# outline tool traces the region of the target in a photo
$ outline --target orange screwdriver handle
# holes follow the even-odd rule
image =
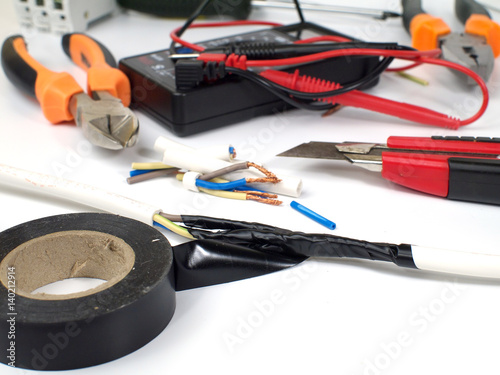
[[[89,96],[92,92],[101,91],[106,91],[115,97],[119,98],[124,106],[130,106],[131,94],[130,83],[127,77],[123,72],[116,68],[116,62],[110,51],[103,45],[85,34],[75,33],[63,35],[62,41],[62,45],[65,52],[72,60],[76,64],[83,69],[87,71],[88,77],[87,79]]]
[[[83,92],[82,88],[78,84],[70,74],[62,72],[60,73],[54,72],[46,68],[37,61],[28,53],[25,41],[23,37],[19,35],[15,35],[8,38],[4,41],[1,54],[2,64],[5,74],[12,83],[29,95],[36,98],[40,103],[43,113],[47,120],[54,124],[74,120],[69,108],[70,99],[76,94]]]

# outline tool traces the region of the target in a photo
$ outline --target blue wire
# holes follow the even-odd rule
[[[160,224],[155,221],[153,223],[154,226],[157,226],[167,230],[170,231],[170,229],[169,229],[164,226]]]
[[[207,189],[214,190],[232,190],[236,188],[244,186],[247,183],[245,178],[225,183],[216,183],[202,180],[198,179],[196,181],[196,186]]]
[[[193,50],[193,49],[186,47],[180,47],[176,49],[176,53],[181,54],[187,54],[195,52]]]
[[[151,172],[156,171],[154,170],[133,170],[131,171],[130,172],[130,177],[134,177],[135,176],[140,175]]]
[[[329,229],[333,230],[336,228],[336,224],[308,208],[302,205],[295,201],[292,201],[290,204],[291,207],[314,221],[328,228]]]

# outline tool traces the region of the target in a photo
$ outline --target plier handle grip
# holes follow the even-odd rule
[[[454,33],[443,19],[430,15],[423,10],[421,0],[402,0],[403,10],[403,23],[407,31],[411,34],[413,47],[419,50],[428,50],[440,48],[444,51],[441,58],[461,64],[475,71],[486,81],[491,75],[494,65],[494,58],[500,56],[500,25],[492,20],[491,15],[485,7],[473,0],[455,0],[455,13],[459,20],[465,24],[465,33]]]
[[[45,67],[29,54],[25,40],[21,35],[11,36],[4,41],[1,54],[4,72],[9,80],[28,95],[37,99],[47,120],[54,124],[72,121],[82,128],[86,137],[95,145],[110,149],[119,149],[131,146],[136,143],[139,128],[137,118],[128,107],[131,98],[130,83],[125,74],[116,68],[116,62],[109,50],[99,42],[83,34],[74,33],[63,36],[62,46],[67,55],[79,66],[87,72],[88,96],[72,76],[66,72],[54,72]]]

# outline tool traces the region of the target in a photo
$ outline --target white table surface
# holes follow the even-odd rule
[[[349,107],[326,119],[303,110],[255,119],[180,139],[142,112],[136,111],[141,123],[140,141],[135,147],[119,152],[81,148],[86,144],[80,130],[71,126],[51,126],[44,118],[37,103],[28,99],[0,73],[0,163],[50,174],[63,170],[63,177],[96,186],[163,207],[166,212],[197,214],[266,223],[300,231],[325,233],[380,242],[407,243],[451,249],[500,253],[500,207],[444,200],[406,189],[384,180],[378,175],[341,162],[278,158],[274,155],[308,140],[383,142],[391,135],[416,136],[448,135],[500,137],[500,69],[498,65],[489,83],[491,102],[486,113],[478,122],[456,131],[416,124]],[[326,374],[497,374],[500,327],[500,284],[496,281],[480,280],[399,268],[391,264],[349,260],[311,260],[293,269],[244,281],[177,293],[177,313],[163,333],[144,348],[111,363],[71,372],[77,374],[179,374],[210,373],[229,374],[307,373]],[[170,178],[129,186],[125,181],[132,161],[155,161],[159,156],[152,151],[154,140],[162,134],[196,148],[226,141],[234,145],[242,158],[253,157],[275,172],[303,177],[304,189],[298,201],[338,223],[333,233],[290,209],[290,198],[280,207],[222,199],[185,191],[179,182]],[[386,73],[372,93],[467,117],[478,107],[476,92],[465,89],[452,74],[442,68],[422,67],[411,72],[432,82],[427,88]],[[183,21],[159,19],[131,12],[118,15],[89,29],[88,34],[104,43],[119,58],[165,48],[170,44],[169,32]],[[0,186],[0,231],[33,219],[64,213],[96,211],[84,206]],[[409,45],[410,39],[397,19],[382,22],[359,17],[306,12],[306,19],[368,41],[395,41]],[[84,85],[85,74],[71,65],[61,49],[59,37],[31,34],[27,36],[31,53],[53,70],[69,70]],[[11,0],[0,3],[0,39],[19,32]],[[453,1],[423,1],[428,12],[444,17],[456,31],[462,27],[453,15]],[[291,11],[254,11],[252,18],[294,23],[297,16]],[[399,11],[397,0],[357,1],[339,1],[335,4],[375,7]],[[189,31],[185,37],[195,42],[248,29]],[[283,296],[264,317],[257,306],[268,301],[277,290]],[[261,314],[253,330],[241,336],[241,324]],[[0,365],[1,374],[16,375],[29,372]],[[173,245],[181,242],[178,236],[164,232]],[[228,336],[240,338],[233,346],[227,343]],[[498,22],[500,14],[492,12]]]

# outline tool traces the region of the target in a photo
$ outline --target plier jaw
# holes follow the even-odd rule
[[[95,100],[84,94],[75,95],[70,102],[70,110],[73,114],[77,126],[81,128],[86,138],[93,144],[97,146],[112,150],[119,150],[125,148],[134,146],[138,139],[139,125],[137,118],[130,109],[123,106],[121,101],[106,92],[99,92],[98,96],[100,100]]]
[[[493,72],[495,59],[492,48],[487,43],[485,38],[481,36],[464,33],[451,33],[439,39],[439,46],[442,51],[442,59],[453,62],[467,67],[479,75],[483,80],[487,81]],[[466,82],[471,85],[476,83],[470,76]]]

